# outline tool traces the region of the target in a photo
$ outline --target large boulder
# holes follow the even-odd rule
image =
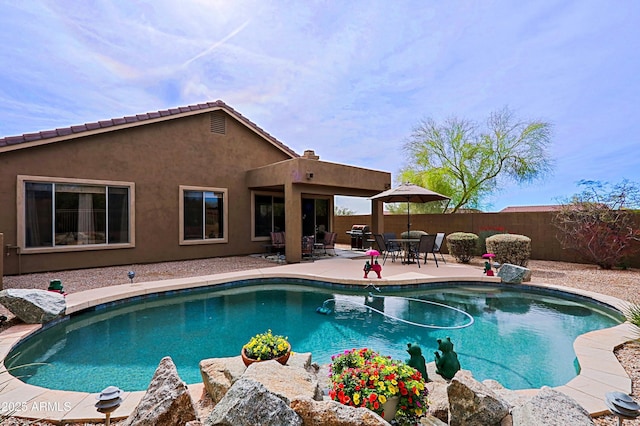
[[[536,426],[540,425],[557,426],[571,425],[572,426],[591,426],[595,424],[587,411],[573,399],[565,394],[545,386],[541,389],[539,393],[523,405],[517,406],[512,410],[513,424],[519,426]]]
[[[154,374],[146,393],[133,412],[121,426],[182,426],[191,421],[197,420],[195,407],[187,386],[180,378],[175,365],[170,357],[165,357],[161,361]]]
[[[204,387],[207,393],[211,398],[214,404],[217,404],[224,396],[231,387],[242,375],[245,371],[246,367],[242,360],[241,355],[236,357],[207,359],[200,361],[199,365]]]
[[[366,408],[358,408],[344,405],[336,401],[329,400],[325,401],[318,401],[308,398],[299,398],[291,401],[291,408],[302,418],[304,426],[387,426],[390,424],[374,412]]]
[[[489,426],[500,425],[503,418],[509,414],[510,405],[494,392],[486,386],[474,379],[471,373],[466,370],[460,370],[454,377],[448,385],[447,390],[449,405],[449,426]]]
[[[242,377],[260,382],[271,392],[284,398],[289,401],[297,397],[305,397],[318,400],[322,400],[323,396],[316,375],[308,372],[305,368],[287,365],[283,366],[274,360],[270,360],[251,364],[246,370]]]
[[[531,275],[531,271],[524,267],[516,265],[504,263],[500,268],[497,276],[500,277],[502,282],[510,284],[519,284],[528,279],[530,280]]]
[[[65,314],[66,304],[64,296],[58,293],[39,289],[9,289],[0,291],[0,303],[3,305],[17,317],[25,323],[32,324],[45,323]]]
[[[220,400],[204,423],[208,426],[279,426],[283,425],[302,426],[302,419],[289,406],[289,401],[285,402],[282,398],[270,392],[261,383],[245,378],[241,378],[234,383],[224,397]]]

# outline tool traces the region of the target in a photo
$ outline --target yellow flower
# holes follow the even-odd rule
[[[359,405],[360,401],[360,393],[354,393],[353,397],[353,401],[355,405]]]
[[[382,395],[379,395],[378,399],[380,403],[384,404],[387,400],[387,399],[384,395],[380,394]]]

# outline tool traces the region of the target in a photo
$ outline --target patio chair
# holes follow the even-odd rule
[[[424,252],[424,263],[427,264],[427,257],[430,252],[432,254],[437,267],[439,267],[437,259],[434,250],[435,245],[436,235],[432,234],[422,235],[415,254],[416,259],[419,267],[420,267],[420,259],[419,255]]]
[[[397,238],[396,233],[391,232],[389,233],[384,233],[382,234],[386,243],[389,248],[399,251],[401,250],[400,244],[394,241],[390,241],[391,239],[395,239]]]
[[[337,233],[335,232],[325,232],[323,241],[322,242],[325,255],[327,253],[327,249],[329,249],[333,250],[333,254],[336,255],[335,248],[335,244],[337,237]]]
[[[374,234],[374,238],[379,250],[383,256],[383,265],[384,265],[388,256],[391,254],[392,262],[394,262],[400,251],[400,247],[392,247],[387,244],[382,234]]]
[[[312,260],[315,260],[315,256],[314,251],[315,247],[314,242],[315,244],[315,237],[313,236],[303,236],[302,241],[302,257],[306,256],[310,256]]]
[[[272,248],[276,250],[278,254],[280,253],[280,249],[285,249],[285,232],[271,232],[270,234],[272,242],[271,241]]]
[[[436,235],[433,253],[434,253],[434,257],[436,253],[440,254],[442,260],[446,265],[446,261],[443,255],[440,250],[444,241],[445,233],[437,233]]]

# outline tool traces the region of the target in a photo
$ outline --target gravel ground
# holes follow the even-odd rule
[[[106,286],[128,283],[127,271],[132,270],[136,272],[135,282],[141,282],[175,278],[214,274],[248,269],[263,268],[278,265],[276,263],[257,257],[228,257],[186,261],[112,267],[50,273],[43,273],[4,277],[4,288],[43,288],[53,279],[62,279],[65,292],[69,293]],[[609,295],[636,303],[640,303],[640,270],[601,270],[591,265],[546,261],[530,261],[528,267],[532,270],[532,282],[543,282],[577,288]],[[640,401],[640,343],[634,342],[627,344],[616,350],[616,355],[632,380],[633,391],[631,396]],[[617,418],[611,415],[594,418],[595,424],[599,426],[618,425]],[[28,423],[17,419],[4,420],[3,425],[18,426],[29,424],[36,426],[50,426],[47,422]],[[9,316],[9,321],[0,327],[0,331],[18,321],[0,304],[0,313]],[[623,421],[625,426],[640,426],[640,419]],[[471,263],[482,269],[482,260],[474,259]],[[455,262],[452,258],[446,257],[447,261]],[[113,426],[119,424],[112,421]]]

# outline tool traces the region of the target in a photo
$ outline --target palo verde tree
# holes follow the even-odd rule
[[[472,121],[458,118],[450,118],[441,123],[431,119],[424,120],[416,127],[403,147],[409,163],[400,173],[402,181],[408,181],[451,197],[450,212],[454,213],[463,207],[470,208],[480,208],[486,197],[493,193],[501,182],[512,181],[519,183],[529,182],[545,176],[552,168],[552,162],[548,150],[551,134],[551,125],[541,121],[519,121],[507,107],[501,110],[491,113],[484,128]]]
[[[637,184],[626,180],[614,185],[597,181],[588,181],[584,180],[577,183],[584,188],[582,192],[574,195],[564,203],[554,216],[552,223],[558,230],[556,237],[565,249],[575,250],[585,261],[599,265],[602,269],[609,269],[622,263],[626,257],[637,251],[640,247],[640,230],[638,224],[638,213],[632,209],[640,208],[640,189]]]

